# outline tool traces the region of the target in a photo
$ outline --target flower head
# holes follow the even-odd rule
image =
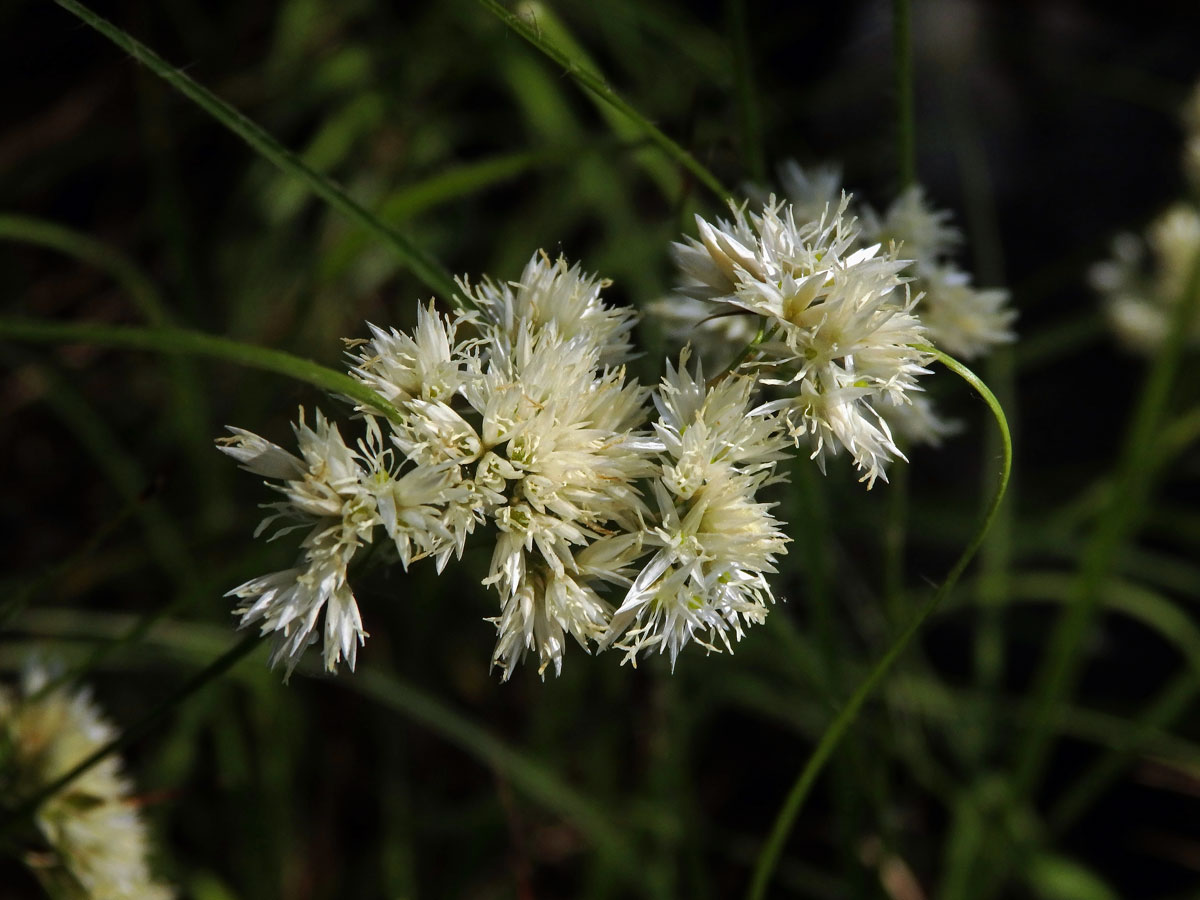
[[[636,317],[635,311],[605,304],[599,295],[611,282],[583,272],[578,264],[571,266],[562,256],[553,261],[540,250],[530,259],[518,281],[499,285],[487,278],[475,288],[464,280],[459,280],[460,289],[476,306],[494,333],[504,334],[510,342],[516,342],[524,328],[534,331],[551,330],[563,341],[580,340],[598,349],[600,363],[610,365],[626,361],[634,355],[629,339]]]
[[[900,454],[873,404],[883,396],[897,400],[916,387],[916,379],[926,372],[923,327],[912,311],[914,302],[899,273],[910,263],[877,244],[862,247],[856,222],[848,216],[849,198],[844,195],[836,208],[828,206],[817,221],[798,220],[792,206],[771,199],[759,214],[736,209],[734,222],[698,223],[705,240],[676,246],[679,254],[690,260],[682,290],[697,298],[706,295],[719,304],[754,315],[765,335],[751,364],[763,383],[783,388],[784,397],[769,404],[767,410],[781,412],[795,441],[807,440],[818,463],[845,447],[869,484],[883,476],[885,465]],[[707,271],[697,258],[712,246],[721,251],[721,259],[715,253]],[[734,276],[719,283],[712,274],[730,268]],[[706,280],[696,274],[708,271]]]
[[[145,828],[131,797],[132,788],[117,757],[109,755],[45,801],[36,813],[36,826],[52,851],[51,863],[37,866],[37,875],[60,896],[94,900],[168,900],[174,893],[151,877],[148,864],[149,846]],[[46,689],[50,676],[46,668],[34,663],[26,667],[19,689],[0,689],[0,736],[9,752],[0,759],[0,780],[24,796],[55,780],[116,736],[118,732],[98,710],[87,690],[73,690],[63,687]]]
[[[494,661],[507,675],[526,650],[538,653],[540,670],[551,664],[560,668],[563,645],[555,629],[534,622],[555,622],[582,643],[600,636],[607,621],[607,606],[600,601],[589,573],[582,569],[575,555],[607,535],[635,531],[645,507],[635,483],[652,469],[643,437],[637,430],[645,419],[645,391],[635,382],[627,382],[623,370],[599,367],[599,348],[587,341],[563,340],[554,329],[535,331],[527,323],[510,345],[507,332],[493,333],[485,372],[466,397],[477,418],[483,452],[475,479],[484,513],[499,530],[487,582],[499,591],[505,611],[497,623],[500,633]]]
[[[1182,298],[1192,268],[1200,252],[1200,211],[1188,204],[1178,203],[1163,213],[1148,227],[1145,242],[1131,234],[1118,235],[1114,242],[1112,259],[1092,265],[1089,275],[1092,286],[1103,296],[1109,322],[1122,342],[1139,352],[1150,353],[1160,347],[1167,334],[1172,309]],[[1188,324],[1190,340],[1200,340],[1200,318]]]
[[[780,479],[773,470],[788,443],[778,420],[751,405],[751,380],[732,375],[707,388],[699,367],[694,377],[687,369],[686,351],[677,370],[670,366],[654,402],[661,416],[655,427],[659,442],[657,475],[652,484],[657,511],[641,538],[653,555],[642,567],[612,619],[601,646],[615,645],[626,651],[626,659],[635,662],[638,654],[655,650],[669,653],[673,667],[680,650],[692,640],[712,652],[731,648],[730,636],[739,641],[745,625],[762,622],[774,597],[764,575],[775,571],[774,560],[785,552],[787,539],[766,503],[756,500],[757,490]]]
[[[268,506],[276,511],[260,525],[260,532],[278,519],[290,523],[280,533],[299,528],[308,530],[301,543],[302,559],[299,566],[246,581],[228,593],[241,601],[235,611],[241,616],[241,627],[260,621],[263,634],[274,633],[273,666],[283,660],[289,676],[307,647],[317,641],[317,620],[325,612],[324,655],[326,667],[331,670],[344,657],[353,669],[357,647],[366,637],[356,602],[348,582],[347,567],[358,549],[369,541],[378,519],[376,499],[362,485],[367,471],[362,455],[346,446],[336,428],[317,410],[315,430],[306,424],[302,409],[295,431],[302,458],[298,458],[262,438],[239,429],[220,446],[252,472],[281,478],[282,483],[274,486],[286,499]]]

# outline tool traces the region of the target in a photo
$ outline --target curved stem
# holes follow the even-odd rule
[[[968,544],[939,587],[879,660],[826,730],[783,803],[770,833],[759,854],[747,896],[751,900],[761,900],[776,867],[785,842],[803,803],[825,764],[849,729],[864,704],[925,622],[951,591],[981,544],[999,508],[1007,487],[1012,465],[1012,446],[1009,428],[1000,404],[984,383],[964,365],[934,348],[924,348],[975,389],[989,406],[1000,432],[1003,454],[996,490]]]
[[[213,357],[295,378],[336,394],[344,395],[396,421],[401,419],[400,411],[378,394],[348,375],[282,351],[244,343],[206,333],[171,327],[148,328],[90,323],[63,323],[16,316],[0,316],[0,338],[37,343],[88,343],[172,354],[187,354]]]

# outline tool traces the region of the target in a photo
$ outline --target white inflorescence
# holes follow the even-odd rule
[[[807,170],[790,161],[779,172],[789,202],[768,198],[759,214],[735,207],[731,220],[697,221],[699,237],[673,246],[681,277],[678,294],[651,305],[671,335],[692,341],[709,364],[729,365],[763,328],[767,338],[742,366],[760,368],[762,383],[778,385],[790,397],[776,401],[773,408],[785,410],[797,439],[807,438],[819,463],[844,446],[870,486],[893,458],[903,458],[897,443],[936,443],[957,428],[938,415],[916,381],[929,357],[915,348],[928,342],[953,355],[972,358],[1014,338],[1007,291],[971,287],[970,276],[955,267],[950,256],[961,239],[947,212],[931,209],[919,188],[907,189],[883,215],[864,209],[861,224],[852,216],[851,198],[841,192],[840,170],[830,167]]]
[[[793,165],[786,179],[803,196],[798,206],[770,198],[757,213],[735,205],[730,219],[697,220],[698,237],[673,246],[681,274],[680,295],[668,302],[679,325],[690,321],[701,357],[707,349],[699,323],[707,318],[724,339],[726,357],[711,383],[682,356],[653,393],[626,374],[636,313],[603,302],[605,281],[539,251],[514,283],[458,281],[466,311],[447,314],[420,305],[412,332],[369,326],[370,338],[351,342],[351,374],[390,404],[393,419],[371,405],[357,407],[366,434],[352,444],[317,410],[310,428],[302,412],[295,428],[299,456],[240,428],[220,448],[283,495],[261,527],[302,534],[295,565],[248,581],[233,590],[242,626],[257,624],[274,642],[272,661],[291,673],[309,646],[321,642],[325,668],[354,663],[367,632],[351,585],[355,558],[367,545],[381,546],[405,567],[430,556],[440,572],[479,533],[491,542],[490,566],[482,581],[499,596],[493,664],[506,680],[528,655],[540,671],[560,671],[570,641],[590,650],[618,647],[629,661],[656,650],[672,660],[692,641],[712,651],[731,648],[747,625],[762,621],[775,598],[767,579],[790,539],[758,491],[781,479],[774,469],[788,446],[806,445],[823,470],[828,458],[846,450],[870,487],[901,454],[892,427],[933,439],[951,430],[919,393],[932,329],[918,319],[913,280],[941,280],[943,339],[967,350],[1008,338],[1002,293],[976,292],[942,260],[957,234],[913,192],[871,226],[880,239],[867,242],[832,169],[809,176]],[[915,260],[898,249],[901,236],[918,251]]]
[[[1105,311],[1113,330],[1124,344],[1138,352],[1150,354],[1161,346],[1166,337],[1173,308],[1182,298],[1193,267],[1200,256],[1200,210],[1188,203],[1177,203],[1165,211],[1147,228],[1145,242],[1128,232],[1113,239],[1113,258],[1093,265],[1089,273],[1092,286],[1103,296]],[[1187,324],[1189,337],[1194,342],[1200,339],[1200,319]]]
[[[120,760],[110,755],[84,772],[40,805],[35,821],[52,854],[41,854],[35,871],[56,896],[87,898],[91,900],[168,900],[174,892],[153,880],[147,862],[149,848],[145,828],[131,797],[131,784],[121,773]],[[24,796],[60,777],[118,734],[99,712],[87,691],[58,688],[43,690],[49,679],[46,669],[33,664],[27,667],[18,690],[0,690],[0,734],[8,751],[0,764],[0,776],[13,781]]]
[[[1176,201],[1147,226],[1144,237],[1128,233],[1119,234],[1113,241],[1111,259],[1093,264],[1088,279],[1103,299],[1105,312],[1111,326],[1120,341],[1137,352],[1149,354],[1161,347],[1167,336],[1174,311],[1183,300],[1195,267],[1200,264],[1200,146],[1200,84],[1196,84],[1182,112],[1181,121],[1185,132],[1183,167],[1192,189],[1191,199]],[[1187,338],[1193,344],[1200,342],[1200,320],[1200,316],[1182,324]]]
[[[930,207],[919,185],[904,190],[883,216],[866,210],[864,233],[870,241],[895,241],[913,264],[904,273],[912,278],[912,291],[921,295],[917,310],[931,343],[953,356],[969,360],[982,356],[995,346],[1015,340],[1012,326],[1017,313],[1008,306],[1008,291],[1001,289],[977,289],[971,285],[971,276],[953,264],[952,254],[961,241],[961,235],[950,223],[951,213]]]
[[[654,524],[645,531],[644,542],[654,553],[638,574],[612,619],[604,645],[615,641],[632,662],[643,651],[669,652],[673,668],[680,649],[692,640],[712,651],[730,647],[730,634],[740,640],[744,624],[762,623],[774,598],[764,575],[775,571],[774,559],[785,552],[787,539],[767,505],[755,499],[758,489],[779,479],[773,472],[788,442],[776,418],[752,406],[753,380],[740,376],[728,377],[706,388],[702,371],[688,373],[686,351],[678,369],[670,366],[654,401],[658,411],[656,469],[652,487],[658,509]]]
[[[887,462],[902,455],[878,409],[879,404],[905,402],[929,358],[919,347],[925,343],[924,328],[912,311],[915,301],[899,274],[910,262],[899,258],[894,247],[862,246],[856,222],[848,215],[849,198],[843,196],[837,207],[828,207],[816,221],[798,221],[791,205],[771,198],[760,214],[734,208],[734,219],[713,224],[697,218],[700,237],[674,247],[682,276],[681,293],[695,300],[706,299],[752,316],[763,336],[750,363],[763,383],[780,387],[785,396],[766,407],[782,414],[796,443],[806,440],[822,469],[827,458],[846,448],[869,485],[882,476]]]
[[[247,469],[266,478],[283,497],[260,528],[301,531],[300,555],[294,567],[251,580],[233,590],[244,626],[256,623],[275,640],[273,661],[292,671],[309,645],[322,640],[327,670],[344,660],[352,667],[366,632],[350,583],[352,561],[382,527],[403,567],[432,556],[439,569],[462,553],[468,536],[482,528],[492,539],[491,565],[483,583],[498,593],[497,640],[492,662],[506,679],[527,655],[535,656],[539,671],[560,671],[567,643],[607,647],[634,621],[637,632],[623,648],[649,646],[653,630],[675,654],[691,635],[741,634],[741,622],[761,621],[770,592],[763,577],[785,544],[777,522],[752,495],[771,478],[781,426],[764,411],[746,419],[751,383],[743,377],[720,383],[709,399],[686,374],[674,372],[655,401],[664,420],[648,431],[649,391],[627,376],[621,364],[632,356],[634,312],[606,305],[600,295],[605,282],[537,253],[514,284],[459,284],[473,311],[445,316],[421,306],[412,334],[371,327],[371,338],[353,343],[352,374],[398,409],[397,421],[361,407],[367,434],[352,447],[319,411],[312,426],[296,424],[299,456],[239,428],[220,447]],[[679,590],[707,592],[705,622],[683,628],[634,608],[637,599],[670,568]],[[664,555],[682,526],[711,544],[702,562]],[[682,420],[677,394],[686,382],[711,412],[700,424]],[[731,461],[720,476],[696,468],[699,457],[718,453]],[[704,485],[702,501],[680,493],[685,471]],[[706,445],[691,447],[706,428],[713,432]],[[627,594],[615,620],[613,600]],[[671,442],[690,428],[689,436],[678,446]]]

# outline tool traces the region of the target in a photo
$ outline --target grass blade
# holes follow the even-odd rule
[[[575,82],[626,117],[656,145],[723,201],[733,195],[713,174],[686,150],[654,125],[614,91],[602,78],[582,66],[546,38],[538,28],[525,19],[507,10],[496,0],[478,0],[482,6],[497,17],[509,28],[562,68]]]
[[[332,393],[344,395],[397,421],[401,418],[400,411],[366,386],[345,374],[283,351],[262,347],[196,331],[170,327],[148,328],[90,323],[64,323],[14,316],[0,316],[0,338],[35,343],[88,343],[163,353],[208,356],[283,375],[314,385]]]
[[[450,274],[430,255],[397,230],[378,219],[329,179],[314,170],[254,122],[122,30],[75,0],[53,0],[61,7],[104,36],[167,82],[284,172],[295,177],[331,206],[341,212],[392,247],[419,279],[446,302],[462,303]]]

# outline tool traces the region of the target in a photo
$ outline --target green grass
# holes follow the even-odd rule
[[[891,3],[892,24],[859,31],[861,10],[776,12],[737,0],[698,9],[668,2],[381,4],[283,0],[257,12],[172,0],[138,15],[116,8],[108,20],[74,0],[55,0],[28,40],[63,61],[14,104],[16,129],[0,139],[13,173],[0,204],[0,264],[10,288],[0,316],[4,442],[14,451],[5,520],[11,548],[0,598],[0,667],[8,680],[33,652],[62,663],[54,685],[86,685],[122,733],[66,775],[34,791],[8,784],[0,745],[0,879],[18,898],[41,896],[25,865],[42,853],[30,816],[68,778],[112,752],[121,753],[154,836],[157,869],[187,897],[537,897],[1092,898],[1193,896],[1200,883],[1187,861],[1200,742],[1192,717],[1200,691],[1200,522],[1194,503],[1200,399],[1189,329],[1200,303],[1200,260],[1193,266],[1160,351],[1144,362],[1116,351],[1083,278],[1115,229],[1136,228],[1183,190],[1177,177],[1103,222],[1083,194],[1078,215],[1050,211],[1047,184],[1070,183],[1070,172],[1029,170],[1040,143],[990,103],[1000,95],[1041,124],[1083,108],[1112,143],[1112,104],[1177,130],[1148,88],[1186,95],[1132,54],[1110,65],[1039,60],[1019,81],[1002,37],[937,31],[922,4]],[[404,573],[376,551],[352,574],[369,635],[356,672],[327,676],[313,655],[287,684],[267,669],[257,633],[236,633],[229,588],[292,562],[295,543],[251,538],[271,492],[212,448],[227,423],[286,444],[297,406],[404,414],[346,373],[343,338],[412,324],[418,301],[466,309],[454,277],[513,279],[538,247],[611,278],[610,299],[643,307],[672,288],[669,245],[788,157],[840,160],[878,206],[903,185],[924,183],[967,234],[962,260],[983,285],[1013,282],[1020,340],[972,370],[941,354],[923,385],[964,427],[937,449],[917,448],[869,493],[839,455],[825,476],[800,452],[770,497],[793,542],[773,582],[782,601],[726,655],[685,649],[673,674],[664,658],[629,666],[569,646],[561,678],[524,666],[505,684],[488,667],[496,599],[480,582],[491,552],[480,539],[440,574],[425,560]],[[648,321],[630,371],[654,384],[668,345]],[[995,12],[1008,28],[1039,13]],[[1146,25],[1130,46],[1158,47]]]

